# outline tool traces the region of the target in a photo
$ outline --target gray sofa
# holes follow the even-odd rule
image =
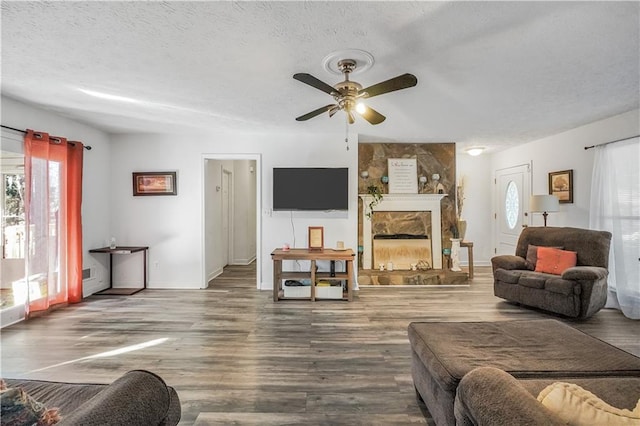
[[[454,406],[456,425],[463,426],[477,425],[534,426],[542,425],[557,426],[566,424],[554,413],[546,409],[535,397],[546,387],[562,379],[558,378],[542,378],[518,379],[503,370],[491,367],[479,367],[466,374],[459,383]],[[640,397],[640,377],[609,377],[607,378],[572,378],[568,381],[588,390],[613,407],[624,409],[633,410]]]
[[[546,414],[544,407],[536,401],[527,401],[551,383],[561,381],[579,384],[618,408],[633,408],[640,395],[636,392],[630,396],[625,394],[631,389],[640,390],[640,358],[554,319],[484,322],[412,322],[408,328],[408,337],[411,344],[412,356],[411,374],[418,395],[424,402],[436,425],[455,425],[457,417],[469,424],[505,425],[528,424],[547,424],[546,422],[530,423],[513,421],[514,416],[519,415],[525,418],[534,411],[542,416]],[[490,367],[506,372],[515,379],[503,384],[504,377],[473,372],[479,367]],[[629,407],[629,399],[634,395],[637,400]],[[522,413],[509,412],[506,408]],[[506,393],[505,388],[514,394]],[[459,390],[463,382],[467,383]]]
[[[179,399],[175,390],[167,385],[159,376],[145,370],[134,370],[128,372],[110,384],[91,384],[69,383],[22,379],[4,379],[8,388],[21,388],[30,396],[48,408],[58,408],[61,419],[58,425],[107,426],[128,426],[177,425],[181,416],[181,408]]]
[[[501,255],[492,258],[495,296],[524,305],[541,309],[569,317],[582,319],[590,317],[604,307],[607,297],[607,284],[609,251],[611,236],[610,232],[566,227],[528,227],[521,232],[514,255]],[[528,249],[530,245],[562,248],[564,250],[577,252],[577,265],[566,270],[560,275],[531,271],[531,263],[527,262]]]

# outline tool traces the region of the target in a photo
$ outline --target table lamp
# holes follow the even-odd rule
[[[556,196],[552,195],[545,195],[532,195],[530,199],[530,211],[532,212],[543,213],[544,222],[544,226],[547,227],[547,220],[548,212],[555,212],[559,211],[559,200]]]

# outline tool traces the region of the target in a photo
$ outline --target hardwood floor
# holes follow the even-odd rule
[[[479,267],[470,287],[362,287],[352,303],[333,301],[314,302],[298,301],[273,302],[271,291],[255,291],[255,265],[247,267],[230,267],[205,290],[146,290],[132,296],[91,296],[81,303],[1,330],[2,375],[6,377],[24,377],[77,382],[110,382],[129,369],[147,369],[157,373],[176,389],[182,401],[182,425],[254,424],[267,425],[383,425],[432,424],[424,405],[416,400],[410,373],[410,350],[406,328],[411,321],[491,321],[517,319],[550,318],[549,314],[507,303],[493,296],[490,267]],[[603,310],[587,321],[564,320],[573,326],[623,349],[640,356],[640,323],[624,318],[618,311]]]

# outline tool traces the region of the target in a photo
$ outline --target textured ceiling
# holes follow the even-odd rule
[[[495,149],[529,141],[639,107],[640,19],[638,2],[10,2],[2,1],[2,94],[56,112],[113,133],[134,132],[181,132],[190,127],[215,131],[266,132],[344,132],[344,114],[322,115],[306,122],[295,122],[295,117],[332,102],[331,96],[291,79],[295,72],[307,72],[332,85],[342,79],[323,70],[322,59],[333,51],[351,48],[368,51],[376,58],[372,68],[352,78],[365,86],[408,72],[418,76],[418,86],[371,99],[368,104],[388,117],[385,122],[375,127],[360,119],[352,129],[368,141],[456,141],[463,146],[486,145]],[[85,94],[81,89],[128,98],[124,100],[104,100]]]

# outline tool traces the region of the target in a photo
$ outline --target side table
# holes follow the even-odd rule
[[[474,243],[469,241],[461,241],[460,243],[460,247],[466,247],[468,252],[468,270],[469,280],[473,279],[474,274],[473,257],[473,247]]]
[[[89,253],[109,253],[109,287],[106,289],[96,293],[96,295],[131,295],[147,288],[147,254],[149,246],[118,246],[114,248],[106,247],[89,250]],[[143,287],[133,288],[113,288],[113,254],[130,254],[142,251],[143,255]]]

